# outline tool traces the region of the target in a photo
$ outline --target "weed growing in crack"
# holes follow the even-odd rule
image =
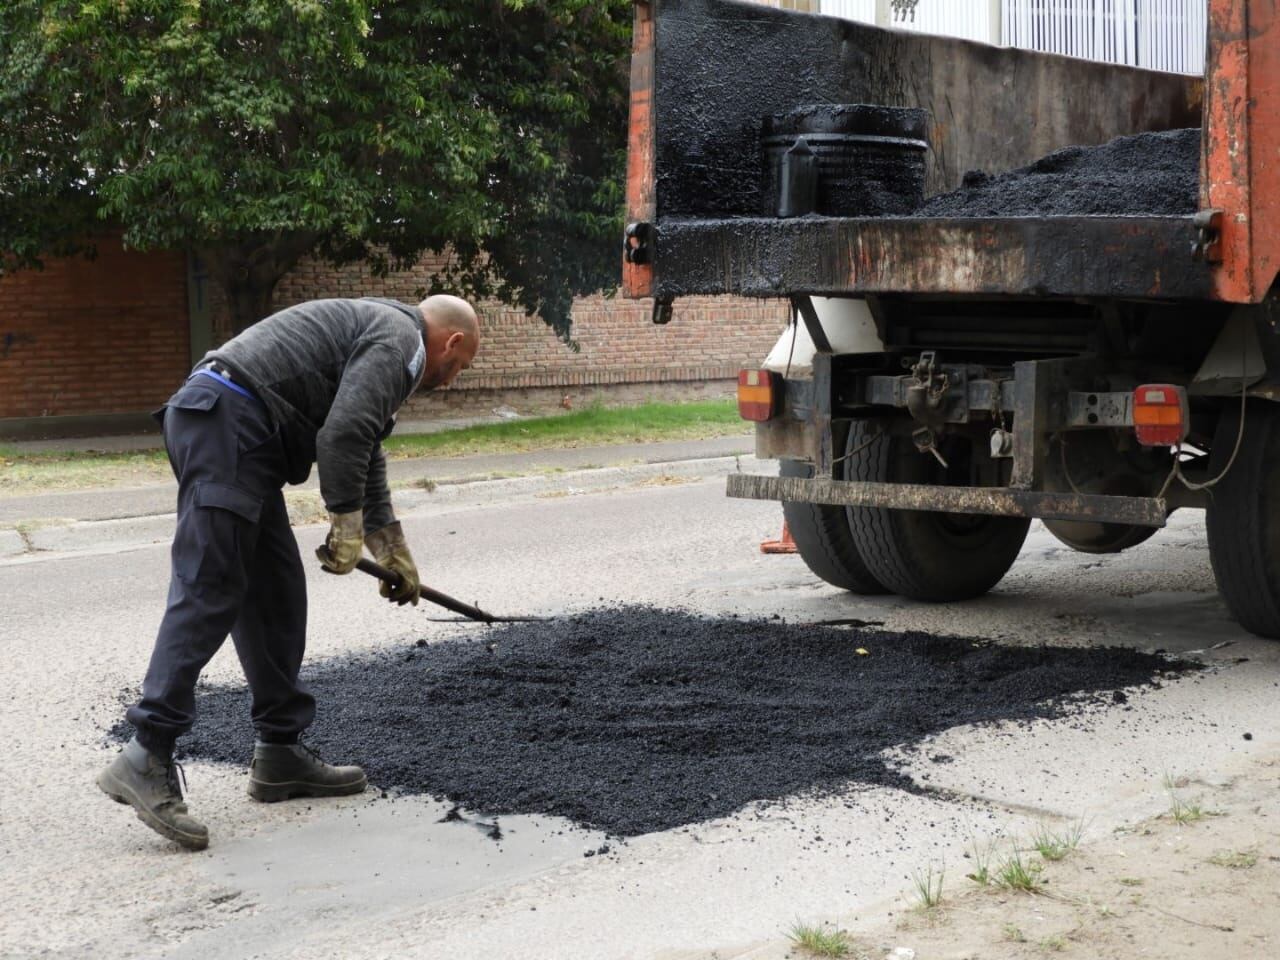
[[[1178,791],[1175,780],[1167,773],[1164,778],[1164,785],[1170,799],[1169,816],[1180,825],[1187,825],[1214,816],[1218,816],[1217,812],[1201,806],[1200,802],[1185,800]]]
[[[1013,846],[1008,857],[1001,862],[995,872],[995,883],[1001,888],[1034,894],[1039,892],[1043,882],[1040,876],[1042,869],[1040,865],[1024,859],[1020,850]]]
[[[1084,830],[1084,820],[1079,819],[1060,832],[1052,830],[1049,826],[1043,823],[1038,825],[1031,839],[1032,846],[1047,863],[1061,861],[1078,847]]]
[[[931,910],[937,907],[942,901],[945,878],[945,866],[940,867],[936,872],[931,863],[924,871],[916,870],[913,874],[913,882],[916,898],[920,907],[925,910]]]
[[[805,951],[811,956],[829,958],[843,958],[850,956],[851,944],[847,933],[839,928],[830,929],[823,925],[807,924],[797,921],[788,934],[789,939],[799,948]]]
[[[1254,867],[1258,860],[1257,850],[1252,848],[1247,850],[1235,851],[1220,851],[1208,859],[1208,863],[1231,869],[1246,869]]]
[[[1026,936],[1022,930],[1012,923],[1008,923],[1003,926],[1002,937],[1005,941],[1019,943],[1025,943],[1027,940]]]
[[[996,844],[995,840],[979,841],[976,836],[970,838],[969,857],[973,863],[973,870],[965,876],[981,886],[989,886],[993,880],[991,866]]]

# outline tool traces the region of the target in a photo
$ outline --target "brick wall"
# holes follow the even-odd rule
[[[449,393],[503,394],[547,390],[545,396],[528,392],[526,401],[600,395],[600,388],[641,384],[669,386],[734,379],[743,365],[758,363],[773,345],[786,323],[788,313],[781,303],[728,298],[691,298],[676,301],[674,322],[662,328],[651,323],[652,302],[594,297],[580,299],[574,306],[572,335],[577,351],[558,339],[541,320],[497,304],[482,304],[483,347],[472,369],[461,375]],[[428,258],[413,269],[377,279],[362,265],[338,268],[313,259],[303,263],[279,285],[275,302],[278,308],[313,298],[331,296],[384,296],[414,303],[439,262]],[[490,403],[492,396],[448,397],[439,392],[416,402],[416,411]]]
[[[44,271],[24,271],[0,277],[0,418],[62,416],[150,410],[165,401],[189,365],[185,258],[181,254],[164,252],[142,254],[124,251],[116,238],[102,240],[97,259],[72,258],[48,260]]]

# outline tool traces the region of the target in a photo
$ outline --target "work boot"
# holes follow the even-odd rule
[[[206,827],[188,814],[180,766],[169,757],[162,757],[148,751],[134,737],[124,748],[112,763],[98,775],[96,782],[102,791],[119,803],[131,805],[141,821],[156,832],[189,850],[204,850],[208,844],[208,832]]]
[[[325,763],[314,750],[302,744],[271,744],[258,741],[255,745],[248,790],[250,797],[261,802],[275,802],[304,797],[332,797],[359,794],[367,788],[367,777],[359,766],[336,766]]]

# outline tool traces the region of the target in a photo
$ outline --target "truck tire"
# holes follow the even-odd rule
[[[1078,552],[1095,555],[1117,554],[1146,542],[1157,532],[1157,528],[1120,524],[1085,521],[1071,521],[1043,520],[1043,525],[1060,542]]]
[[[812,573],[829,584],[860,595],[881,595],[889,591],[871,575],[862,561],[852,537],[846,511],[844,507],[805,503],[783,502],[784,517],[801,557]],[[812,466],[801,461],[781,460],[780,476],[806,479],[812,476]]]
[[[1244,438],[1234,465],[1212,490],[1207,511],[1207,528],[1210,559],[1220,594],[1233,617],[1247,630],[1262,637],[1280,639],[1280,443],[1280,408],[1270,401],[1250,400],[1247,408]],[[1225,468],[1236,445],[1240,422],[1238,406],[1219,419],[1210,471],[1215,476]]]
[[[970,599],[986,593],[1002,579],[1017,558],[1031,524],[1027,519],[907,510],[849,507],[848,511],[855,544],[871,575],[893,592],[912,599],[930,602],[948,602]],[[848,438],[848,479],[866,482],[950,485],[969,481],[952,478],[932,456],[920,453],[909,438],[884,435],[874,439],[866,425],[855,421]],[[967,445],[962,442],[944,452],[955,470],[967,474]]]
[[[1151,497],[1157,485],[1167,477],[1172,461],[1158,461],[1156,452],[1143,450],[1140,455],[1119,452],[1113,439],[1097,433],[1072,438],[1070,456],[1060,435],[1057,456],[1050,455],[1050,489],[1112,496]],[[1158,528],[1133,525],[1084,521],[1044,520],[1043,525],[1056,539],[1076,551],[1095,555],[1116,554],[1146,542],[1158,532]],[[1068,459],[1084,452],[1083,470],[1069,468]]]

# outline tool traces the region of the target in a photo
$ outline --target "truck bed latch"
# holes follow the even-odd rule
[[[1191,252],[1193,260],[1202,260],[1207,263],[1220,263],[1223,259],[1221,240],[1221,231],[1223,211],[1219,209],[1207,209],[1198,211],[1194,216],[1193,224],[1197,229],[1197,239],[1192,243]]]
[[[944,406],[951,383],[949,375],[936,369],[936,352],[927,351],[922,353],[912,372],[915,381],[906,389],[906,407],[913,419],[922,425],[912,433],[912,438],[919,452],[932,454],[946,470],[949,464],[938,449],[935,429],[946,423],[947,414]]]

